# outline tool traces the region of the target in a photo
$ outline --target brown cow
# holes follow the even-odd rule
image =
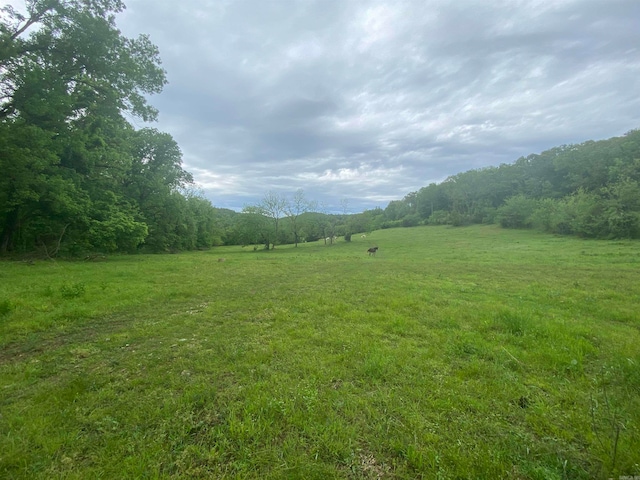
[[[367,251],[370,257],[372,254],[374,257],[378,249],[377,245],[376,247],[372,247],[367,250]]]

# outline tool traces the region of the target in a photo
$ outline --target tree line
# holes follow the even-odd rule
[[[533,228],[550,233],[576,235],[587,238],[640,238],[640,130],[633,130],[622,136],[600,141],[588,141],[580,144],[559,146],[543,152],[518,159],[514,163],[463,172],[449,177],[439,184],[433,183],[407,195],[401,200],[391,201],[385,209],[381,228],[427,224],[448,224],[456,226],[478,223],[497,223],[506,228]]]
[[[349,229],[367,229],[356,216],[328,214],[317,202],[308,201],[300,189],[290,198],[269,191],[259,205],[247,206],[242,213],[213,207],[194,183],[191,174],[183,169],[180,148],[170,135],[152,128],[136,129],[126,118],[137,118],[148,122],[157,119],[157,110],[148,103],[145,96],[160,92],[167,81],[156,46],[145,35],[128,39],[116,28],[115,15],[125,8],[121,0],[25,0],[24,14],[9,5],[0,8],[0,185],[0,254],[34,254],[45,257],[79,256],[94,252],[170,252],[233,244],[273,246],[277,244],[301,242],[349,234]]]
[[[272,191],[267,192],[257,204],[247,205],[239,212],[223,209],[216,209],[219,222],[221,244],[251,246],[255,249],[274,249],[276,245],[291,244],[297,247],[299,243],[323,240],[326,245],[333,245],[339,236],[344,241],[351,241],[352,234],[371,231],[376,228],[372,220],[376,214],[380,217],[384,214],[381,209],[354,214],[348,213],[348,200],[341,200],[342,214],[331,213],[325,205],[315,200],[308,199],[300,188],[291,195]]]
[[[144,96],[160,92],[167,81],[156,46],[144,35],[133,39],[123,36],[115,24],[115,15],[125,7],[121,0],[25,0],[25,14],[8,5],[0,8],[0,254],[35,253],[44,256],[81,255],[87,252],[168,252],[231,244],[269,247],[325,239],[330,245],[338,235],[349,241],[352,234],[384,228],[430,224],[498,223],[507,228],[537,228],[547,232],[597,238],[640,238],[640,131],[636,130],[612,139],[558,147],[518,159],[514,163],[463,172],[427,186],[381,208],[349,215],[346,199],[340,216],[329,212],[321,204],[306,199],[301,189],[289,197],[269,191],[259,204],[247,206],[240,212],[215,208],[195,186],[191,174],[183,169],[181,149],[170,135],[151,128],[134,129],[127,117],[153,121],[158,114]]]
[[[76,255],[89,251],[168,251],[212,246],[219,241],[214,208],[194,187],[192,176],[181,167],[181,150],[170,135],[151,128],[134,129],[124,116],[153,121],[159,112],[146,102],[145,95],[159,93],[166,82],[157,48],[144,35],[134,39],[124,37],[115,26],[115,15],[125,7],[121,0],[26,0],[23,14],[9,5],[0,10],[0,180],[0,254],[34,252],[52,257],[61,253]]]

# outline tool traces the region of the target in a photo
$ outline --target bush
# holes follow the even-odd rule
[[[606,214],[609,238],[640,238],[640,212],[632,212],[622,209],[614,207],[610,207],[607,211]]]
[[[449,215],[449,223],[454,226],[464,226],[469,225],[473,223],[472,218],[470,215],[458,213],[459,212],[451,212]]]
[[[531,223],[533,227],[544,232],[565,235],[573,234],[572,215],[566,205],[566,199],[555,199],[548,198],[539,200],[537,208],[530,218]]]
[[[609,238],[640,238],[640,197],[638,193],[640,190],[640,186],[638,182],[631,179],[625,178],[603,189],[603,194],[606,200],[605,214]]]
[[[382,229],[386,229],[397,228],[402,226],[402,220],[395,220],[393,221],[385,221],[380,224],[379,228]]]
[[[572,234],[590,238],[640,238],[640,211],[635,210],[633,200],[629,201],[624,190],[620,191],[615,185],[602,190],[602,194],[581,190],[572,195],[559,200],[553,199],[544,199],[540,201],[537,209],[530,218],[534,227],[549,233],[564,234]]]
[[[539,205],[539,201],[535,199],[529,198],[523,195],[517,195],[507,199],[503,205],[497,209],[496,215],[496,219],[501,226],[505,228],[531,228],[533,224],[532,218]]]
[[[402,226],[405,227],[411,227],[418,226],[420,223],[421,217],[417,214],[412,214],[407,216],[402,219]]]
[[[572,232],[582,237],[590,238],[607,237],[607,223],[604,214],[604,204],[601,198],[596,194],[581,189],[577,192],[566,199],[565,206]]]
[[[437,210],[430,215],[427,221],[429,225],[444,225],[449,224],[449,212],[444,210]]]

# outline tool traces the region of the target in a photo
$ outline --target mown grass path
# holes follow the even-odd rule
[[[381,231],[328,247],[320,243],[278,247],[270,252],[232,247],[175,255],[116,256],[100,262],[0,262],[0,478],[518,478],[522,479],[603,478],[640,474],[640,242],[588,241],[476,225],[467,228],[424,227]],[[381,247],[375,258],[365,253],[372,244]]]

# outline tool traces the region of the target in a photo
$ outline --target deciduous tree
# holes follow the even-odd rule
[[[136,217],[136,206],[122,195],[122,178],[130,160],[126,146],[128,125],[122,114],[127,112],[146,120],[153,120],[158,112],[146,102],[145,95],[159,92],[165,82],[165,74],[161,67],[157,48],[144,35],[134,39],[125,38],[115,26],[115,15],[125,7],[120,0],[26,0],[22,14],[10,6],[3,7],[0,19],[0,171],[4,172],[0,177],[0,253],[16,249],[29,250],[41,245],[49,252],[52,242],[59,246],[63,238],[84,248],[114,245],[109,239],[97,240],[100,230],[111,239],[119,229],[134,228],[129,233],[145,231]]]
[[[274,227],[274,232],[272,244],[272,248],[275,248],[276,242],[278,241],[278,237],[280,221],[286,212],[287,206],[287,198],[277,192],[269,191],[264,196],[261,202],[258,206],[259,212],[263,215],[271,219]]]
[[[284,208],[287,216],[291,224],[291,228],[294,236],[295,247],[297,247],[300,240],[300,231],[301,225],[299,220],[301,215],[312,210],[313,206],[313,203],[307,200],[302,189],[298,189],[293,195],[292,199],[287,201]]]

